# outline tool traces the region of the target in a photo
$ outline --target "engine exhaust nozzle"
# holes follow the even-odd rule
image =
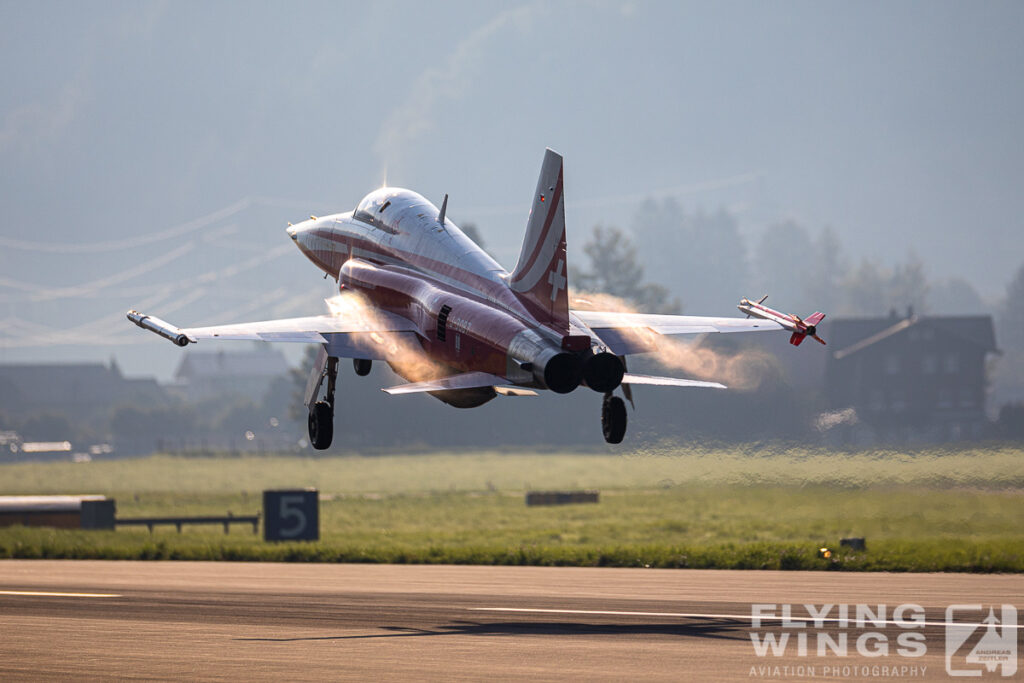
[[[621,359],[613,353],[607,352],[601,352],[586,359],[583,364],[583,380],[588,387],[600,393],[608,393],[617,388],[622,382],[625,370]]]
[[[571,392],[577,388],[581,382],[582,364],[579,358],[571,353],[561,352],[553,355],[543,365],[542,369],[535,365],[534,374],[536,379],[549,389],[557,393],[566,394]]]

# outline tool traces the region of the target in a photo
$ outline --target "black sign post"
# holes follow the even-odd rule
[[[268,490],[263,492],[264,537],[265,541],[319,541],[319,510],[318,491],[314,489],[298,489],[296,490]]]

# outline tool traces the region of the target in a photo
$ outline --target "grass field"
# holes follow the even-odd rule
[[[0,494],[59,493],[101,493],[117,499],[119,516],[255,513],[264,488],[315,486],[321,493],[321,542],[304,544],[267,544],[242,525],[226,536],[219,527],[188,527],[179,535],[172,527],[95,532],[16,528],[0,529],[0,557],[81,557],[614,565],[621,566],[775,568],[830,568],[853,570],[1024,571],[1024,451],[988,448],[941,453],[721,450],[649,451],[620,455],[556,455],[477,453],[435,455],[313,458],[256,457],[192,458],[160,456],[134,460],[89,463],[11,464],[0,466]],[[600,489],[600,504],[527,508],[522,497],[527,489]],[[854,552],[837,547],[840,536],[866,536],[869,550]],[[823,544],[837,551],[831,560],[818,559],[816,551]]]

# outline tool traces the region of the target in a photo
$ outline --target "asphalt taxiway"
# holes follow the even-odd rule
[[[318,680],[387,678],[424,680],[555,679],[620,680],[882,679],[947,680],[944,646],[946,607],[953,604],[1020,605],[1024,602],[1024,577],[1013,575],[896,574],[574,568],[65,561],[0,561],[0,676],[1,680],[143,678]],[[874,613],[885,604],[885,619],[859,628],[830,619],[804,627],[767,618],[756,629],[750,618],[753,604],[776,605],[761,612],[781,614],[782,605],[870,605]],[[788,631],[794,640],[783,654],[758,653],[750,633],[782,635]],[[826,632],[834,643],[844,631],[850,636],[847,656],[817,655],[813,636]],[[911,603],[924,607],[915,625],[893,618],[894,607]],[[923,645],[896,652],[906,633],[918,634]],[[812,636],[805,655],[796,650],[796,634],[802,629]],[[874,634],[860,650],[853,642],[868,632]],[[878,655],[883,640],[888,651]]]

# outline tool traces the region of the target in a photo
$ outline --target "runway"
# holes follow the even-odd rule
[[[617,680],[885,679],[946,680],[946,607],[960,603],[985,605],[985,613],[967,613],[957,621],[980,622],[990,605],[1023,605],[1024,577],[999,575],[912,574],[507,567],[64,561],[0,561],[0,680],[142,678],[317,680],[386,678],[407,680],[558,679]],[[848,640],[846,656],[815,650],[821,633],[834,642]],[[781,655],[764,645],[766,634],[793,636]],[[957,664],[986,629],[970,627],[974,634],[953,657]],[[867,605],[875,622],[854,623],[855,605]],[[809,636],[802,656],[796,642],[800,632]],[[911,602],[922,607],[897,614],[893,609]],[[783,605],[793,604],[790,621],[783,621]],[[755,627],[751,608],[767,616]],[[849,620],[840,620],[840,605],[849,605]],[[804,604],[818,611],[818,624]],[[760,656],[751,633],[763,647]]]

